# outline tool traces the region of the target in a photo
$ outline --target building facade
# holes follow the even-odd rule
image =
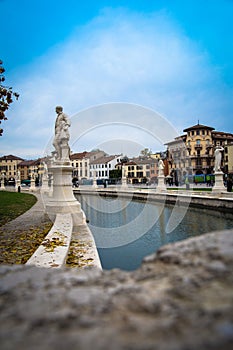
[[[109,175],[110,171],[115,169],[117,164],[121,162],[122,155],[111,155],[109,156],[104,156],[96,159],[90,162],[90,179],[95,179],[93,178],[102,179],[109,179]]]
[[[31,180],[31,178],[34,178],[35,180],[39,178],[40,166],[41,162],[40,159],[36,159],[38,160],[25,160],[19,163],[18,165],[18,169],[20,172],[21,181],[22,180]]]
[[[158,171],[158,159],[160,158],[142,157],[136,157],[138,158],[133,158],[131,159],[127,162],[123,164],[119,164],[118,167],[122,167],[124,175],[127,179],[127,183],[132,184],[142,183],[146,183],[152,181],[156,182],[157,181]]]
[[[222,158],[222,170],[227,173],[228,169],[229,156],[226,155],[228,148],[233,142],[233,134],[229,133],[214,131],[214,127],[198,124],[182,130],[187,133],[180,136],[165,145],[167,145],[167,157],[170,175],[177,178],[175,180],[179,182],[187,175],[203,175],[212,174],[214,171],[214,152],[217,146],[223,146],[224,150]]]
[[[6,180],[14,179],[15,180],[17,174],[18,164],[23,161],[23,159],[19,157],[12,155],[5,155],[7,156],[0,157],[0,173],[5,175]]]
[[[77,178],[78,180],[85,179],[90,179],[91,175],[90,174],[90,163],[94,162],[96,160],[105,156],[107,154],[103,151],[99,150],[97,151],[87,152],[87,151],[71,154],[70,159],[71,159],[71,163],[73,167],[73,177]]]

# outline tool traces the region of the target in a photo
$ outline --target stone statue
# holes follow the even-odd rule
[[[17,172],[16,179],[16,180],[20,181],[21,177],[21,174],[19,169]]]
[[[68,153],[70,153],[69,145],[68,142],[70,138],[69,130],[67,129],[71,126],[69,119],[66,114],[63,113],[63,109],[61,106],[57,106],[56,109],[57,116],[55,124],[55,136],[53,142],[53,146],[55,147],[56,153],[55,157],[58,161],[63,159],[63,154],[62,150],[65,149],[69,151]]]
[[[214,154],[215,158],[215,162],[214,171],[216,172],[221,171],[221,165],[222,153],[220,152],[224,151],[224,148],[220,146],[218,146],[215,150]]]
[[[44,167],[43,177],[46,178],[48,177],[48,168],[46,162],[43,162],[43,169]]]
[[[164,175],[164,163],[162,159],[160,159],[158,163],[159,171],[159,176]]]

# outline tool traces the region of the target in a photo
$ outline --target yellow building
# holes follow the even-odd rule
[[[21,162],[18,164],[18,168],[20,172],[21,180],[30,180],[32,177],[32,173],[34,177],[36,180],[39,176],[39,171],[40,159],[36,160],[25,160]]]
[[[198,123],[198,124],[182,130],[187,134],[182,135],[167,143],[168,151],[168,156],[167,158],[169,166],[169,171],[171,175],[175,175],[177,181],[180,182],[186,174],[194,175],[209,174],[213,173],[214,163],[214,152],[217,146],[221,146],[224,147],[224,151],[222,159],[222,171],[226,173],[228,172],[229,164],[229,156],[226,157],[227,148],[233,141],[233,134],[225,132],[214,131],[214,128],[209,126],[203,125]]]
[[[227,172],[227,173],[232,174],[233,174],[233,143],[231,144],[230,144],[226,146],[225,147],[225,164]]]
[[[19,157],[12,155],[5,155],[7,156],[0,157],[0,173],[4,173],[6,178],[6,180],[13,179],[15,180],[17,173],[18,164],[23,161],[23,159]]]

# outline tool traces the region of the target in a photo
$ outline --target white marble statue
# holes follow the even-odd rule
[[[164,163],[162,159],[160,159],[158,163],[159,171],[159,176],[164,175]]]
[[[222,151],[224,151],[224,148],[220,146],[218,146],[215,150],[214,154],[215,158],[215,162],[214,171],[216,172],[221,171],[221,163],[222,155]]]
[[[43,174],[43,178],[47,179],[48,177],[48,168],[46,162],[43,162],[43,166],[44,170]]]
[[[57,106],[56,109],[57,116],[55,124],[55,136],[53,142],[53,146],[55,147],[56,153],[55,158],[59,160],[62,160],[62,151],[65,147],[69,149],[69,145],[68,142],[70,138],[69,129],[69,128],[71,124],[69,119],[65,113],[63,113],[63,109],[61,106]]]
[[[19,170],[18,169],[16,176],[16,180],[19,181],[20,181],[21,177],[21,174]]]

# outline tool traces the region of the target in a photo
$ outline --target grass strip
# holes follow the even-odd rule
[[[14,192],[0,191],[0,226],[1,226],[14,219],[28,210],[36,203],[37,199],[34,195],[31,194]]]

